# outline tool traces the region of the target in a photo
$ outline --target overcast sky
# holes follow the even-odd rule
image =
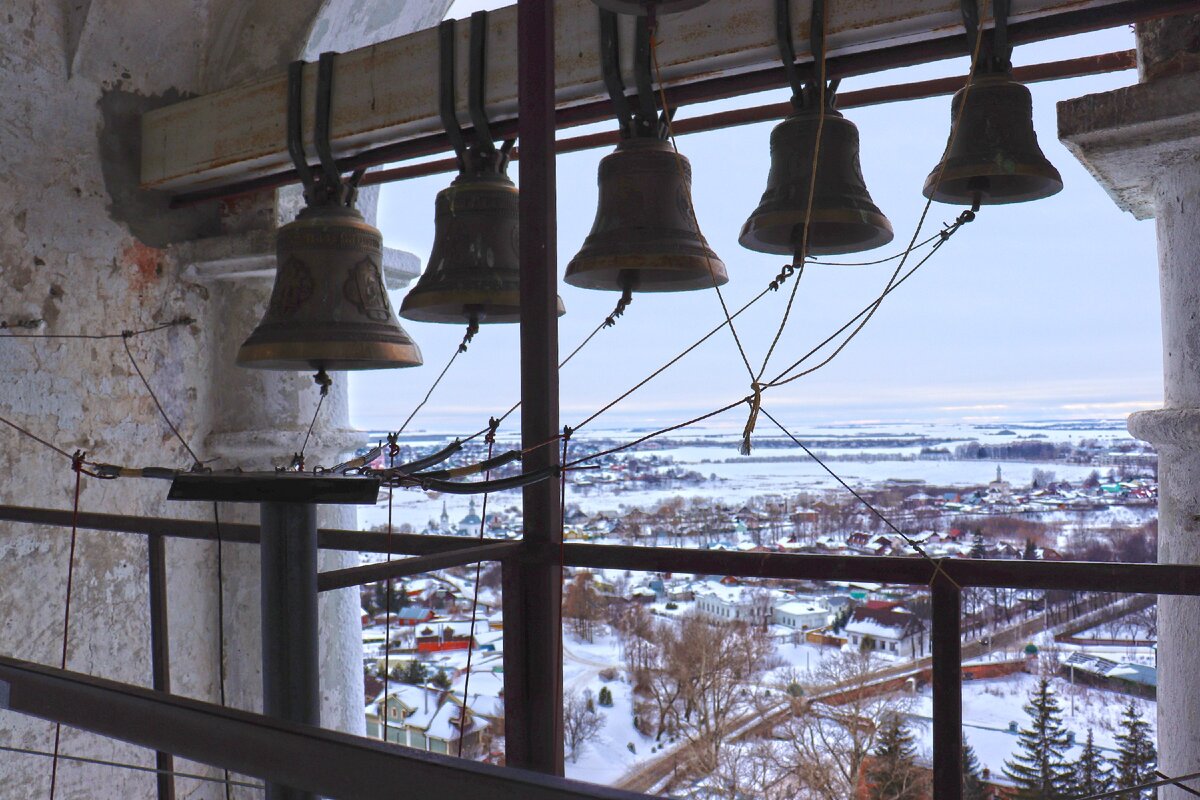
[[[1055,101],[1130,84],[1137,76],[1133,71],[1032,86],[1038,140],[1067,186],[1058,196],[1034,203],[988,207],[885,303],[859,337],[824,370],[765,395],[766,407],[809,422],[1116,417],[1161,403],[1161,352],[1154,225],[1120,212],[1102,189],[1056,139]],[[714,291],[639,295],[617,327],[603,332],[562,373],[563,423],[576,423],[680,351],[723,319]],[[703,232],[730,272],[724,295],[734,308],[763,289],[785,259],[744,250],[736,243],[739,229],[763,192],[769,163],[768,140],[774,122],[678,138],[679,149],[692,161],[694,201]],[[920,187],[944,149],[949,123],[949,97],[846,110],[861,132],[863,170],[872,196],[897,231],[894,242],[857,260],[897,253],[911,235],[924,204]],[[749,380],[727,330],[596,422],[594,426],[665,426],[747,395]],[[466,430],[480,427],[518,398],[518,329],[514,326],[485,326],[468,353],[459,359],[411,430]],[[867,267],[812,267],[804,274],[795,309],[768,374],[793,361],[852,316],[882,290],[894,264]],[[352,377],[353,421],[364,428],[395,428],[421,398],[462,337],[461,327],[404,321],[424,352],[425,367]],[[454,176],[443,175],[388,185],[382,192],[379,221],[387,245],[427,257],[433,236],[433,198]],[[597,163],[607,149],[561,156],[558,160],[559,275],[578,249],[595,216]],[[561,351],[566,354],[611,310],[617,295],[562,286]],[[1022,65],[1134,47],[1132,30],[1122,29],[1018,48],[1013,62]],[[783,291],[760,303],[736,322],[753,364],[760,364],[787,301]],[[966,58],[844,81],[842,91],[966,72]],[[681,111],[680,117],[787,99],[784,92],[772,92]],[[925,228],[930,234],[955,217],[960,209],[934,203]],[[506,3],[458,0],[450,12],[455,18]],[[741,408],[714,422],[740,428],[746,416]]]

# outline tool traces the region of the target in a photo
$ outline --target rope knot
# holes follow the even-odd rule
[[[294,471],[299,472],[303,472],[305,468],[305,461],[304,456],[301,452],[296,452],[291,459],[290,468]]]
[[[747,399],[750,405],[749,417],[743,431],[741,448],[739,449],[740,455],[751,455],[751,437],[754,430],[761,407],[762,395],[764,385],[757,380],[751,383],[752,394]]]
[[[564,425],[563,429],[562,438],[564,444],[570,440],[575,430],[570,425]]]
[[[71,458],[72,462],[72,470],[77,473],[83,472],[84,463],[85,463],[86,452],[82,450],[76,450]]]
[[[314,374],[313,379],[315,383],[320,389],[321,398],[327,396],[332,385],[332,379],[328,374],[324,368],[320,368],[316,374]]]
[[[500,425],[500,420],[494,417],[490,417],[488,425],[488,430],[483,440],[490,446],[494,444],[496,440],[496,434]]]
[[[467,329],[463,339],[458,348],[458,353],[463,353],[467,352],[469,346],[480,329],[478,316],[473,314],[469,318]]]

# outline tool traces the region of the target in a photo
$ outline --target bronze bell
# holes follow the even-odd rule
[[[581,288],[645,292],[699,290],[728,283],[726,267],[708,245],[698,228],[691,200],[691,168],[686,158],[676,152],[669,142],[654,136],[628,138],[600,162],[598,209],[594,224],[579,253],[571,260],[564,277],[566,283]]]
[[[859,135],[856,126],[837,111],[827,107],[821,133],[816,185],[813,193],[811,214],[808,214],[814,150],[819,122],[819,111],[815,109],[794,112],[775,127],[771,135],[771,165],[766,189],[757,208],[743,226],[739,240],[743,246],[755,251],[793,256],[801,249],[806,219],[809,224],[807,246],[810,254],[840,254],[872,249],[891,242],[894,234],[890,222],[873,202],[865,185],[859,158]]]
[[[435,203],[435,237],[427,268],[417,283],[401,303],[400,314],[407,319],[425,322],[456,323],[511,323],[520,321],[519,262],[519,192],[505,172],[508,156],[506,152],[481,153],[473,148],[464,153],[465,168],[449,187],[438,193]],[[558,315],[565,313],[562,301],[558,298]]]
[[[689,10],[705,4],[708,0],[592,0],[596,5],[604,9],[618,13],[643,16],[647,15],[649,7],[653,6],[655,14],[669,14]]]
[[[237,364],[247,367],[282,370],[357,370],[418,366],[423,362],[418,347],[400,325],[391,308],[382,275],[382,238],[379,231],[365,222],[361,214],[346,205],[328,203],[305,207],[294,221],[280,228],[277,238],[277,272],[266,314],[238,351]]]
[[[978,75],[968,89],[960,89],[952,100],[952,119],[958,119],[958,129],[941,162],[927,177],[923,191],[925,197],[945,203],[969,205],[1014,203],[1044,198],[1059,192],[1063,186],[1060,174],[1040,150],[1033,126],[1031,94],[1027,87],[1013,80],[1010,72],[1001,72]],[[965,96],[967,107],[962,109]]]

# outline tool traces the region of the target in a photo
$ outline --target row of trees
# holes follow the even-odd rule
[[[1134,787],[1154,779],[1157,753],[1149,732],[1149,725],[1142,717],[1135,700],[1131,699],[1123,711],[1121,732],[1116,736],[1117,752],[1115,759],[1106,759],[1095,746],[1093,734],[1089,728],[1082,753],[1073,764],[1065,756],[1072,740],[1062,721],[1062,709],[1047,677],[1042,677],[1024,708],[1030,719],[1029,727],[1020,729],[1018,751],[1005,763],[1004,774],[1015,784],[1017,800],[1060,800],[1118,789]],[[1141,790],[1121,795],[1124,800],[1153,797],[1153,790]]]

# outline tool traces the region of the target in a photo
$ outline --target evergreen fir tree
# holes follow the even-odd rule
[[[1093,731],[1089,727],[1084,748],[1074,769],[1074,782],[1077,795],[1087,796],[1106,792],[1112,788],[1112,777],[1110,769],[1094,743]]]
[[[1059,800],[1077,794],[1072,786],[1073,770],[1065,761],[1064,754],[1068,747],[1068,735],[1062,723],[1062,711],[1046,677],[1042,677],[1024,709],[1031,719],[1030,727],[1020,729],[1017,752],[1012,759],[1005,762],[1004,774],[1017,786],[1013,796],[1021,800]]]
[[[1037,560],[1037,550],[1035,542],[1031,539],[1026,539],[1025,542],[1022,558],[1024,560]]]
[[[904,727],[898,715],[890,715],[882,724],[878,736],[874,758],[867,770],[870,800],[919,800],[927,794],[924,772],[916,766],[915,759],[916,750],[912,734]]]
[[[973,543],[969,553],[970,558],[975,559],[982,559],[986,557],[986,549],[984,540],[981,530],[975,530],[973,538]]]
[[[1135,701],[1131,698],[1122,715],[1122,732],[1115,737],[1118,747],[1117,759],[1114,765],[1114,779],[1116,788],[1131,787],[1155,779],[1154,771],[1157,761],[1156,749],[1149,733],[1149,724],[1143,719]],[[1131,792],[1122,796],[1127,800],[1135,800],[1139,797],[1150,798],[1154,797],[1154,789],[1149,789],[1139,792]]]
[[[974,751],[963,736],[962,745],[963,785],[962,794],[963,800],[989,800],[991,794],[987,784],[983,781],[980,764]]]

